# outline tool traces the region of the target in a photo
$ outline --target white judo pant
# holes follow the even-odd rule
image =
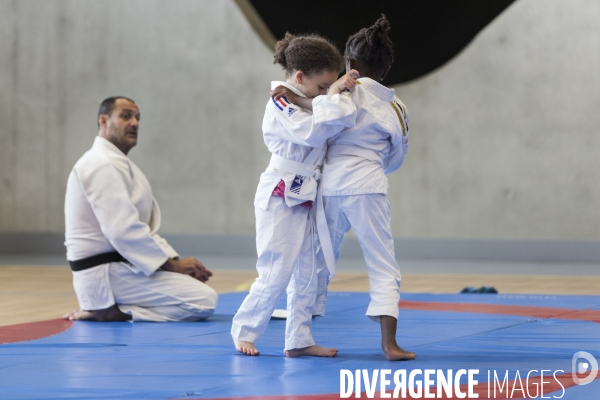
[[[256,241],[258,258],[256,267],[259,275],[233,319],[231,334],[234,339],[253,343],[264,332],[279,299],[287,287],[287,315],[284,351],[307,347],[315,344],[311,334],[312,314],[317,288],[317,272],[315,256],[315,229],[309,215],[309,209],[300,205],[288,207],[283,198],[272,196],[269,202],[268,211],[255,207],[257,236]]]
[[[92,275],[83,280],[79,275],[74,274],[75,289],[82,308],[89,310],[103,309],[116,303],[121,311],[131,315],[133,321],[163,322],[170,321],[199,321],[207,318],[212,315],[217,304],[218,296],[215,290],[209,286],[187,275],[159,270],[148,276],[125,263],[115,262],[90,269],[85,271],[96,270],[96,278],[103,278],[95,282],[90,279]]]
[[[360,194],[344,196],[324,196],[324,204],[325,212],[335,257],[337,262],[344,234],[352,228],[360,244],[367,265],[370,284],[370,296],[371,300],[367,310],[366,315],[375,322],[379,322],[379,317],[383,315],[391,316],[397,319],[399,314],[398,305],[400,298],[400,288],[401,278],[400,269],[395,259],[394,244],[391,228],[391,215],[389,202],[385,194]],[[330,277],[322,253],[317,254],[319,280],[314,315],[325,315],[327,288]]]

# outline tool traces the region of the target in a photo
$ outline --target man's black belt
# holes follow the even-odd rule
[[[68,261],[72,271],[80,271],[95,267],[100,265],[109,263],[114,262],[128,262],[120,253],[116,252],[110,252],[97,255],[74,261]]]

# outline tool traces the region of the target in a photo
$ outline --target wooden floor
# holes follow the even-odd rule
[[[64,313],[77,307],[77,302],[72,286],[70,269],[66,267],[0,266],[0,326],[45,320],[59,317]],[[600,295],[600,276],[507,275],[471,274],[403,274],[402,292],[443,293],[458,293],[464,286],[494,286],[501,294],[555,294]],[[217,271],[208,283],[219,293],[247,290],[256,276],[256,271],[241,270],[237,271],[227,270]],[[369,291],[369,282],[365,273],[342,273],[337,275],[328,287],[332,291]]]

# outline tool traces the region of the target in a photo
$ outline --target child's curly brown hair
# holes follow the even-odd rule
[[[308,76],[325,71],[333,71],[338,72],[342,71],[344,64],[341,54],[333,44],[323,37],[313,34],[295,36],[287,32],[284,38],[276,43],[275,47],[274,64],[280,64],[286,72],[286,76],[290,75],[295,71],[301,71]]]

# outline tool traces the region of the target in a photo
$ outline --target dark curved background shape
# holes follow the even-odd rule
[[[310,0],[294,1],[248,0],[260,16],[275,38],[279,39],[283,37],[286,31],[293,33],[317,32],[331,39],[343,51],[347,38],[362,28],[370,26],[384,13],[390,21],[392,28],[390,33],[395,49],[395,61],[393,67],[385,81],[387,85],[402,83],[418,78],[440,67],[464,49],[479,32],[511,4],[515,0]]]

